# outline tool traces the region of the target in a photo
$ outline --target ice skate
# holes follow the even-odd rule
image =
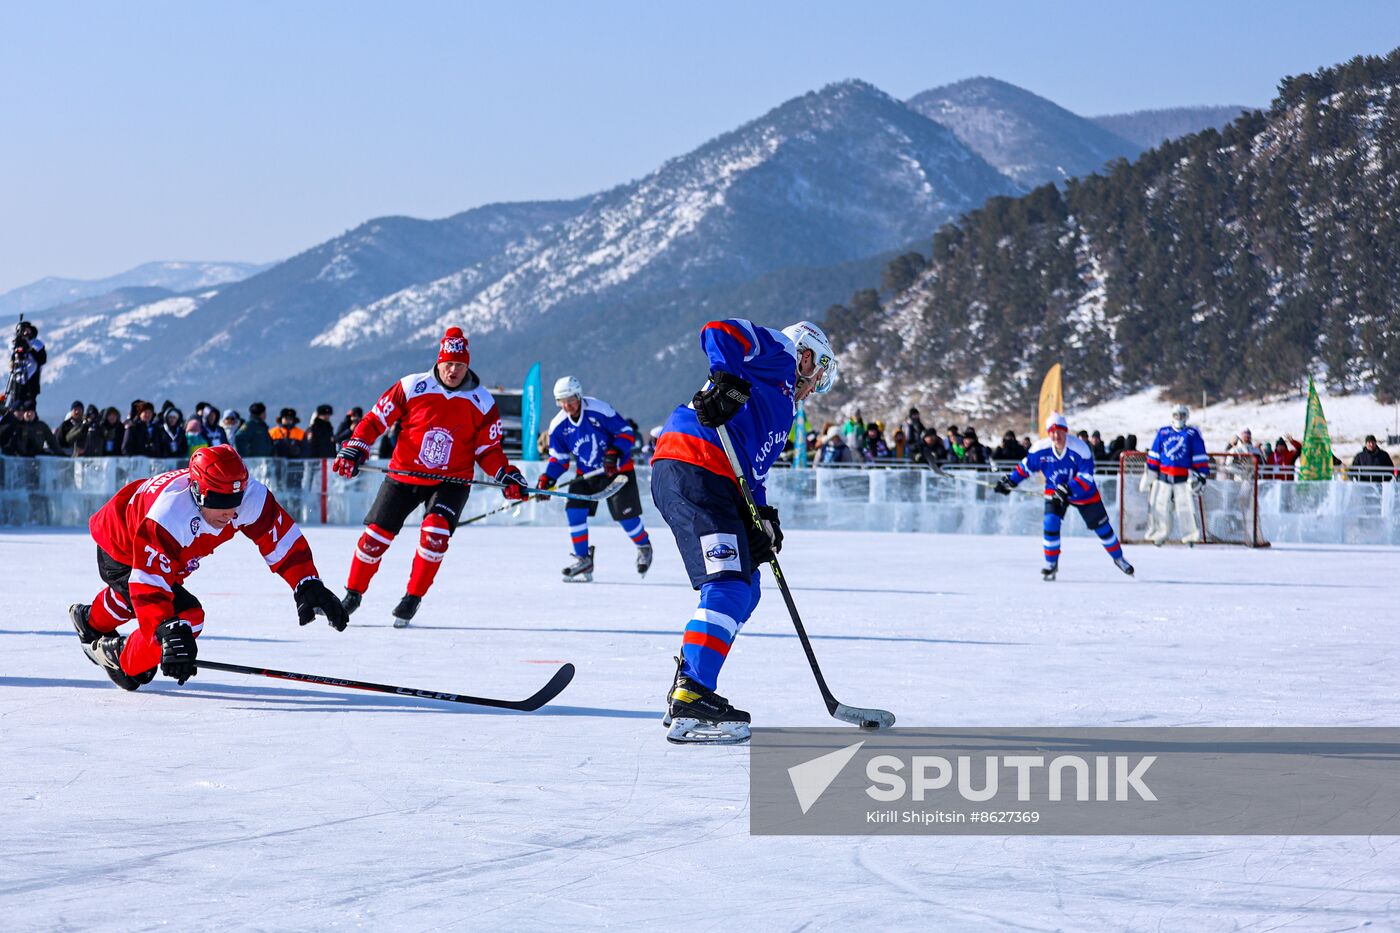
[[[1054,581],[1056,578],[1058,565],[1057,562],[1048,562],[1041,570],[1042,579],[1047,582]]]
[[[421,602],[421,597],[405,594],[393,610],[393,627],[401,629],[409,626],[411,620],[417,612]]]
[[[134,691],[154,678],[155,668],[135,677],[126,674],[121,668],[119,660],[126,638],[120,635],[104,635],[91,642],[83,642],[82,647],[84,652],[92,662],[102,668],[112,681],[118,686],[127,691]]]
[[[358,609],[361,604],[363,593],[352,589],[347,589],[340,602],[346,613],[347,617],[353,614]]]
[[[637,546],[636,566],[637,572],[644,577],[648,571],[651,565],[653,557],[653,550],[651,544],[645,544]]]
[[[679,660],[677,674],[668,696],[668,708],[662,724],[668,727],[667,740],[675,744],[742,744],[749,741],[751,719],[748,712],[734,708],[726,698],[680,673]]]
[[[91,627],[88,620],[91,608],[90,604],[74,604],[69,607],[70,619],[82,643],[88,645],[96,641],[105,634]]]
[[[586,556],[576,557],[575,563],[562,569],[563,578],[564,582],[592,582],[593,576],[595,547],[590,545]]]
[[[1128,576],[1133,576],[1135,572],[1134,567],[1124,557],[1114,558],[1115,566]]]

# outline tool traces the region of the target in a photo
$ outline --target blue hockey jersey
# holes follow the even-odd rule
[[[722,371],[739,377],[752,384],[749,400],[726,425],[757,503],[766,504],[765,478],[783,450],[795,416],[794,391],[798,357],[795,345],[780,331],[738,318],[707,323],[700,332],[700,344],[708,359],[711,372]],[[662,436],[658,440],[652,460],[671,459],[692,463],[718,475],[733,478],[733,472],[715,430],[701,426],[693,408],[688,403],[676,408],[665,424]]]
[[[1094,478],[1094,461],[1092,452],[1084,441],[1076,437],[1067,437],[1064,452],[1056,454],[1051,438],[1044,438],[1033,445],[1028,453],[1006,477],[1014,487],[1035,472],[1043,474],[1045,481],[1045,496],[1051,496],[1056,485],[1067,485],[1070,490],[1070,503],[1077,505],[1086,505],[1101,500]]]
[[[1169,424],[1159,429],[1146,454],[1146,468],[1157,475],[1160,480],[1173,484],[1187,482],[1191,470],[1205,477],[1211,476],[1210,462],[1202,436],[1196,427],[1188,424],[1179,430]]]
[[[618,449],[620,470],[632,470],[630,455],[636,439],[630,426],[612,406],[596,398],[584,397],[577,422],[573,420],[562,409],[551,422],[549,434],[549,460],[544,471],[555,481],[568,470],[572,458],[579,475],[602,468],[605,451],[610,447]]]

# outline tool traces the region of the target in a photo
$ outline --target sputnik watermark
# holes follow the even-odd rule
[[[1054,834],[1400,834],[1400,730],[1394,729],[898,729],[852,742],[849,729],[754,729],[751,751],[751,831],[764,834],[1025,833]]]

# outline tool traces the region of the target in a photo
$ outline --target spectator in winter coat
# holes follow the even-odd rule
[[[152,456],[155,407],[150,402],[143,402],[136,416],[126,426],[121,451],[122,456],[143,457]]]
[[[327,403],[317,406],[315,415],[306,432],[306,456],[313,459],[330,459],[336,456],[336,444],[334,438],[334,430],[331,420],[333,413],[333,407]]]
[[[152,456],[164,459],[187,460],[189,452],[188,442],[184,428],[183,413],[177,408],[171,407],[166,409],[159,423],[153,431]]]
[[[278,424],[269,431],[273,446],[273,456],[286,459],[299,459],[305,456],[304,450],[306,437],[304,431],[297,426],[299,419],[294,408],[283,408],[279,414]]]
[[[202,430],[209,447],[230,444],[230,438],[221,423],[222,414],[219,409],[211,405],[207,407],[203,417],[203,425]]]
[[[947,458],[949,463],[958,463],[962,462],[964,450],[961,433],[956,425],[949,425],[945,433],[944,441],[947,452]]]
[[[399,438],[401,429],[401,422],[396,422],[381,438],[377,450],[378,458],[387,460],[391,459]]]
[[[1110,443],[1107,449],[1107,458],[1111,461],[1116,463],[1120,460],[1120,455],[1125,448],[1126,441],[1122,434],[1114,438]]]
[[[817,463],[818,466],[855,463],[854,453],[845,440],[843,431],[833,429],[828,434],[821,448]]]
[[[908,417],[903,427],[904,433],[906,438],[911,443],[917,442],[927,430],[921,419],[919,411],[916,407],[911,407],[908,412]]]
[[[842,428],[842,432],[846,445],[854,451],[858,451],[863,445],[866,427],[863,417],[860,411],[856,409],[855,414],[848,418]]]
[[[1292,480],[1294,476],[1292,468],[1302,450],[1302,445],[1290,434],[1283,438],[1278,438],[1275,442],[1273,451],[1268,458],[1267,469],[1261,472],[1261,478]]]
[[[897,429],[892,439],[891,452],[892,458],[898,461],[905,461],[908,457],[908,450],[907,435],[903,429]]]
[[[1392,481],[1394,474],[1394,464],[1392,458],[1384,449],[1380,448],[1374,435],[1367,435],[1362,449],[1354,458],[1351,465],[1354,470],[1358,468],[1373,468],[1362,474],[1353,473],[1350,478],[1359,481],[1379,482]],[[1390,472],[1380,473],[1375,468],[1381,468]]]
[[[185,427],[188,450],[191,455],[198,449],[210,446],[207,435],[204,429],[204,423],[199,417],[191,417]]]
[[[120,456],[125,433],[125,427],[121,422],[118,410],[114,406],[110,406],[104,411],[101,423],[95,433],[98,441],[98,452],[94,455],[103,456]],[[89,444],[89,451],[93,445]]]
[[[1226,452],[1230,454],[1250,455],[1256,458],[1256,462],[1262,464],[1264,460],[1263,451],[1253,443],[1251,429],[1245,428],[1236,435],[1228,446]]]
[[[931,466],[940,464],[947,460],[947,450],[942,440],[934,429],[926,428],[918,442],[911,446],[910,459],[916,462],[927,464]]]
[[[964,430],[962,438],[963,447],[962,462],[971,464],[986,465],[991,459],[989,450],[979,442],[975,429],[970,426]]]
[[[1107,450],[1102,440],[1101,433],[1097,430],[1091,431],[1089,446],[1096,462],[1104,461],[1109,459]]]
[[[249,418],[239,429],[234,438],[234,445],[238,453],[245,459],[271,457],[273,453],[273,445],[266,419],[266,406],[261,402],[254,402],[249,407]]]
[[[92,457],[101,455],[101,447],[99,433],[103,415],[95,405],[89,404],[85,408],[80,422],[69,427],[65,433],[65,439],[74,457]]]
[[[878,423],[873,422],[866,426],[865,441],[861,452],[864,461],[869,462],[885,461],[889,460],[891,455],[888,446],[885,441]]]
[[[45,422],[38,418],[34,400],[27,400],[22,402],[17,420],[6,427],[7,435],[0,450],[9,455],[20,457],[35,457],[41,455],[59,455],[53,432]]]
[[[225,412],[221,421],[221,425],[231,444],[241,426],[242,428],[243,420],[239,412],[231,409]]]
[[[997,462],[1018,463],[1025,457],[1027,451],[1017,439],[1014,431],[1007,430],[1004,434],[1000,444],[993,452],[992,458]]]
[[[342,445],[351,437],[356,426],[363,416],[363,409],[357,406],[351,408],[344,416],[343,420],[337,428],[334,437],[337,448]]]
[[[73,441],[69,439],[69,435],[77,429],[77,433],[82,433],[80,429],[84,421],[84,407],[82,402],[75,400],[70,407],[69,414],[61,423],[55,434],[55,440],[56,448],[62,456],[81,456],[81,445],[75,453]]]

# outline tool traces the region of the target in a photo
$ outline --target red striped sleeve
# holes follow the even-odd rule
[[[752,351],[753,345],[747,334],[740,329],[724,321],[713,321],[706,324],[702,331],[706,330],[715,329],[726,333],[738,342],[746,354]]]

